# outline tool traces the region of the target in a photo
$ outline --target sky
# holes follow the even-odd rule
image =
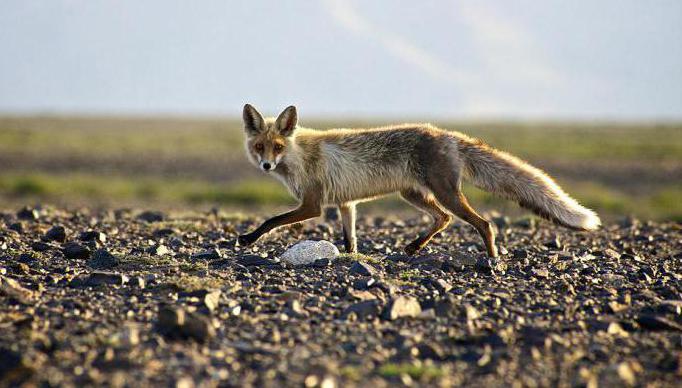
[[[682,120],[682,1],[676,0],[488,0],[472,1],[324,0],[254,1],[96,0],[3,0],[0,4],[0,113],[70,114],[74,113],[107,114],[239,115],[246,101],[272,116],[291,104],[298,105],[299,116],[447,118],[536,118],[642,120]]]

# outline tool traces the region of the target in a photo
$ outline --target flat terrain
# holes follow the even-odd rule
[[[163,213],[132,210],[67,210],[49,207],[12,209],[0,215],[0,386],[25,382],[51,386],[81,386],[85,385],[204,386],[394,386],[398,385],[537,386],[628,385],[679,386],[682,372],[682,234],[680,223],[625,220],[592,234],[574,232],[526,219],[512,223],[497,217],[501,244],[507,251],[498,261],[484,258],[478,235],[468,225],[454,224],[417,257],[406,257],[399,250],[422,229],[426,221],[419,218],[399,219],[362,216],[358,224],[361,254],[294,268],[278,260],[285,248],[303,239],[324,239],[338,243],[340,225],[333,217],[278,230],[248,249],[235,246],[236,236],[262,220],[219,212]]]
[[[217,206],[234,210],[255,209],[260,215],[269,212],[268,207],[289,206],[293,201],[279,183],[248,164],[243,149],[243,135],[240,121],[225,119],[81,117],[0,117],[0,201],[17,207],[29,203],[54,203],[66,206],[134,206],[162,208],[209,208]],[[494,146],[528,160],[557,178],[567,191],[607,219],[616,220],[630,214],[646,219],[681,220],[682,214],[682,125],[678,123],[537,122],[435,122],[442,128],[457,130],[479,137]],[[501,210],[510,215],[520,214],[516,205],[501,201],[470,187],[465,187],[476,208]],[[386,125],[389,121],[307,120],[303,117],[302,125],[321,128]],[[393,198],[379,206],[401,209]]]

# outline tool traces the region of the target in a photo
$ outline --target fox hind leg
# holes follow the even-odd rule
[[[458,173],[453,176],[448,177],[438,176],[433,176],[429,181],[429,187],[435,195],[437,201],[454,214],[474,227],[484,240],[488,256],[497,257],[498,253],[495,243],[495,233],[491,223],[479,215],[469,204],[465,196],[461,191],[461,177]],[[450,165],[446,164],[443,169],[451,169]]]
[[[419,236],[405,247],[405,251],[408,255],[412,255],[427,245],[430,240],[438,233],[446,228],[452,219],[451,215],[444,211],[433,196],[434,195],[424,193],[418,190],[402,190],[400,194],[402,198],[415,207],[429,214],[433,219],[433,223],[431,227],[426,233]]]
[[[451,192],[437,192],[435,198],[453,213],[474,227],[482,237],[484,241],[488,255],[492,257],[498,257],[498,252],[495,243],[495,233],[490,222],[481,217],[469,204],[464,194],[457,190],[454,194]]]
[[[357,252],[357,243],[355,227],[356,217],[356,207],[355,203],[344,203],[339,205],[343,227],[344,243],[345,249],[347,253],[353,253]]]

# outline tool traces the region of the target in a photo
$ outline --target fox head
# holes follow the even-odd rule
[[[275,119],[264,119],[262,115],[250,104],[245,104],[243,112],[244,129],[247,135],[246,144],[247,153],[251,161],[261,169],[266,172],[273,171],[282,160],[291,144],[291,136],[295,131],[297,124],[297,112],[295,106],[289,106]]]

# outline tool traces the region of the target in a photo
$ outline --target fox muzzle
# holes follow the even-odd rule
[[[260,167],[263,171],[268,172],[275,169],[276,165],[276,162],[266,161],[264,160],[260,162]]]

